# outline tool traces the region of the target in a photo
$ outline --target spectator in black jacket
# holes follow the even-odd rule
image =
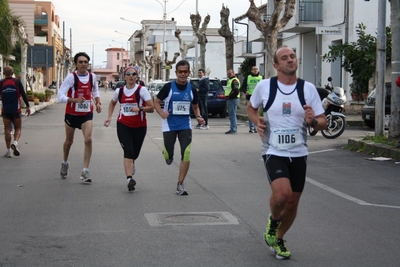
[[[203,68],[198,70],[199,84],[198,88],[196,88],[199,98],[199,105],[200,113],[203,118],[205,123],[204,125],[198,124],[197,124],[195,128],[205,130],[209,129],[208,122],[208,114],[207,101],[209,89],[210,89],[209,84],[209,78],[205,76],[205,72]]]

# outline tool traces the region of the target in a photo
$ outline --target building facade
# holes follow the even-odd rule
[[[61,63],[57,61],[64,52],[60,26],[60,19],[56,14],[55,8],[52,2],[25,0],[8,0],[10,8],[13,14],[18,16],[24,21],[25,27],[25,31],[28,37],[29,45],[27,59],[27,66],[29,75],[35,76],[35,83],[32,85],[33,89],[39,89],[47,87],[55,81],[59,80]]]
[[[278,40],[278,47],[282,45],[286,45],[294,49],[298,57],[299,66],[298,71],[298,76],[313,83],[317,86],[322,86],[326,84],[328,77],[333,77],[333,86],[341,86],[350,94],[349,85],[352,81],[351,75],[342,69],[340,59],[330,63],[322,61],[322,56],[329,52],[329,45],[341,44],[347,42],[355,42],[357,39],[356,26],[360,23],[364,24],[368,33],[376,36],[378,21],[377,11],[378,7],[378,1],[353,0],[325,1],[321,0],[301,0],[296,2],[295,11],[294,15],[285,27],[281,29]],[[264,57],[265,53],[264,36],[257,29],[254,23],[247,19],[245,14],[238,19],[248,22],[249,28],[249,36],[248,40],[252,49],[251,54],[260,56],[256,57],[256,63],[260,70],[264,70]],[[264,20],[269,20],[270,16],[273,12],[274,0],[268,0],[267,4],[259,7],[260,13]],[[387,7],[387,11],[386,26],[390,24],[390,7]],[[319,29],[328,29],[328,31],[316,31]],[[335,31],[329,31],[330,28]]]

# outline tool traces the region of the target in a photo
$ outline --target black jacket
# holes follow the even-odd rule
[[[201,96],[208,96],[209,88],[210,90],[209,82],[209,78],[207,77],[202,77],[199,81],[199,88],[198,95]]]

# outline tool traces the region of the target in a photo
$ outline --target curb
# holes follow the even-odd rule
[[[364,123],[364,121],[360,120],[350,120],[352,121],[346,120],[346,127],[366,127]],[[236,116],[238,120],[244,121],[248,121],[248,116],[243,114],[237,114]]]
[[[400,148],[398,148],[388,145],[383,144],[375,143],[369,140],[355,139],[349,139],[348,141],[348,145],[351,146],[351,150],[353,150],[360,151],[367,154],[372,155],[391,158],[395,160],[400,160]]]
[[[56,98],[51,98],[49,102],[40,102],[40,104],[35,106],[33,102],[30,102],[30,108],[31,114],[29,115],[33,115],[36,111],[40,111],[41,110],[58,102],[58,99]],[[22,114],[25,116],[25,113]]]

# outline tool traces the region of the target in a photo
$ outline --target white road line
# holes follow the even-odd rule
[[[317,151],[309,152],[309,154],[314,154],[328,152],[336,150],[337,149],[327,149],[325,150],[321,150]]]
[[[369,206],[381,207],[388,208],[400,209],[400,206],[384,205],[380,204],[376,204],[368,203],[362,200],[358,199],[346,194],[332,188],[307,177],[306,180],[308,182],[320,188],[338,196],[343,198],[360,205]]]

